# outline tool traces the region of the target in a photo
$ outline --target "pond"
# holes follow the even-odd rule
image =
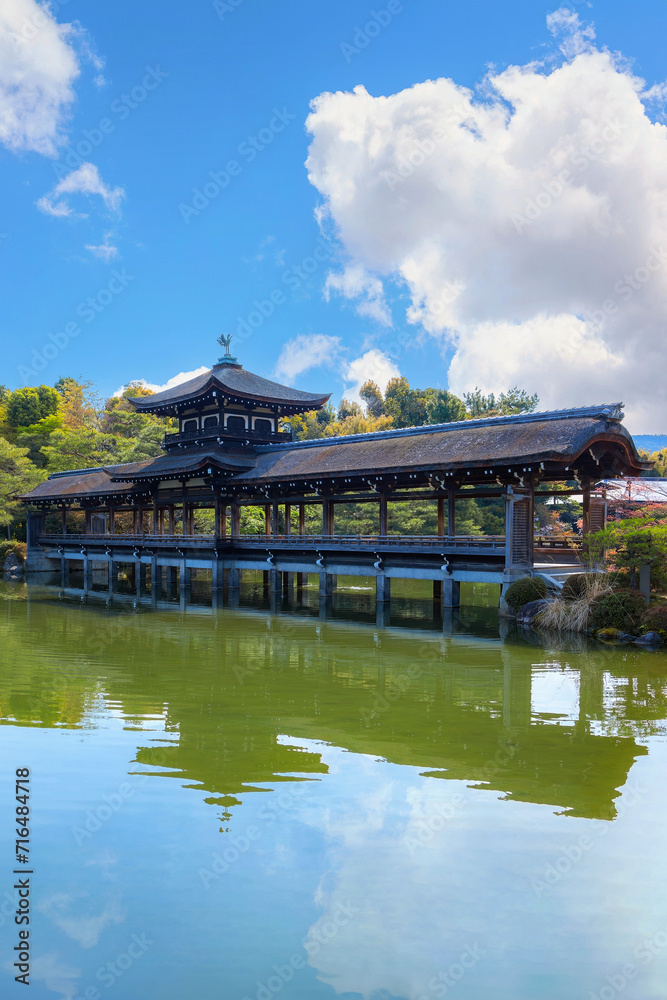
[[[152,609],[132,600],[79,599],[73,592],[15,584],[0,592],[1,835],[0,980],[2,997],[239,1000],[431,1000],[449,996],[462,1000],[658,999],[667,996],[667,781],[667,655],[631,647],[609,648],[580,639],[558,642],[499,628],[490,595],[468,593],[471,605],[439,624],[423,593],[395,590],[389,627],[378,628],[363,589],[342,594],[332,615],[321,619],[307,602],[295,613],[271,614],[250,588],[236,610],[196,606]],[[30,994],[15,980],[16,912],[15,774],[29,768],[30,840]]]

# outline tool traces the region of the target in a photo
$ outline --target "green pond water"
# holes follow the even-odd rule
[[[307,601],[293,614],[272,615],[248,589],[238,610],[211,611],[205,604],[154,610],[120,598],[112,604],[17,583],[0,590],[0,997],[232,1000],[419,1000],[453,996],[459,1000],[592,1000],[664,1000],[667,995],[667,655],[631,647],[609,648],[578,639],[546,642],[499,627],[488,593],[464,594],[475,603],[438,627],[424,593],[396,588],[389,628],[376,628],[370,590],[345,591],[325,621]],[[15,982],[15,771],[30,768],[30,988]]]

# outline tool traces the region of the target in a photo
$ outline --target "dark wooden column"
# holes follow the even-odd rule
[[[271,523],[272,533],[274,537],[279,535],[280,532],[279,527],[279,503],[276,501],[274,501],[271,506]]]
[[[441,537],[445,535],[445,497],[439,497],[437,501],[437,534]]]
[[[227,504],[221,503],[220,510],[219,532],[220,536],[224,538],[227,537],[227,511],[228,509]]]
[[[456,507],[455,492],[453,488],[448,491],[447,505],[448,509],[448,517],[447,532],[449,536],[454,536],[456,533]]]
[[[63,536],[67,534],[67,508],[64,503],[61,509],[61,522],[62,534]]]
[[[325,498],[322,505],[322,534],[332,536],[334,533],[334,504],[332,500],[328,498]]]
[[[109,534],[114,536],[115,532],[115,507],[111,502],[109,505]]]
[[[159,513],[157,499],[158,498],[154,498],[153,502],[152,511],[152,534],[157,535],[159,531]]]
[[[290,537],[291,531],[291,504],[286,503],[284,507],[285,515],[285,535]]]
[[[175,513],[174,504],[170,504],[168,507],[169,527],[169,534],[173,536],[175,533]]]
[[[240,536],[240,506],[236,503],[231,503],[231,535],[232,539],[238,539]]]
[[[582,531],[584,538],[590,533],[591,527],[591,491],[590,482],[582,481],[583,507]]]
[[[165,508],[159,508],[159,534],[164,535],[165,512]]]
[[[267,536],[271,535],[271,504],[268,503],[264,505],[265,521],[265,533]]]
[[[91,534],[91,515],[92,513],[90,509],[85,509],[84,514],[84,534]]]
[[[221,503],[219,495],[216,492],[214,499],[214,533],[217,537],[220,533],[220,527],[221,519],[220,515],[221,509]]]
[[[140,502],[137,507],[137,534],[143,535],[143,516],[144,510],[143,506]]]
[[[380,494],[379,499],[379,536],[387,536],[388,513],[387,508],[387,498],[385,494]]]

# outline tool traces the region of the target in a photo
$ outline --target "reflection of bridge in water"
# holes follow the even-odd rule
[[[613,819],[618,789],[625,784],[635,759],[647,752],[637,740],[656,730],[652,720],[666,717],[667,670],[655,675],[647,666],[658,662],[639,651],[540,652],[509,636],[505,641],[476,639],[465,633],[468,608],[453,617],[452,636],[355,628],[304,619],[242,612],[223,616],[103,613],[90,601],[84,607],[51,601],[54,595],[35,587],[29,602],[17,605],[12,615],[32,616],[22,642],[35,652],[31,701],[23,705],[27,725],[36,720],[52,693],[37,674],[48,661],[49,647],[63,634],[82,651],[67,679],[66,699],[70,709],[78,698],[80,723],[85,719],[85,707],[100,683],[90,660],[104,665],[105,700],[131,722],[161,713],[174,742],[139,744],[138,761],[205,793],[208,801],[222,807],[225,817],[244,794],[298,778],[321,778],[327,769],[312,742],[320,741],[415,768],[435,778],[464,780],[513,800],[548,804],[577,816]],[[9,677],[0,682],[0,696],[20,720],[20,702],[12,701]],[[566,684],[567,703],[558,707],[558,691]],[[549,659],[548,667],[532,661]]]

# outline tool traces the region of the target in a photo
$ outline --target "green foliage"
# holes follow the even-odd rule
[[[616,628],[626,632],[634,633],[638,632],[642,618],[647,608],[646,599],[638,590],[617,590],[599,597],[592,602],[588,620],[588,625],[593,631],[604,628]]]
[[[27,546],[25,542],[21,542],[14,540],[5,540],[0,543],[0,570],[5,560],[9,553],[15,555],[19,564],[24,565],[27,554]]]
[[[350,417],[359,417],[363,415],[363,412],[361,407],[357,402],[347,400],[344,396],[340,402],[337,415],[337,421],[343,421]]]
[[[667,603],[661,603],[652,605],[645,609],[641,617],[641,632],[644,633],[653,631],[659,633],[663,638],[667,638]]]
[[[81,428],[72,429],[62,428],[55,431],[49,438],[49,444],[43,447],[42,451],[46,458],[48,472],[59,472],[74,469],[94,468],[107,465],[120,464],[122,451],[119,445],[119,439],[109,434],[103,434],[94,428]]]
[[[18,497],[32,490],[44,477],[43,473],[30,462],[27,449],[17,447],[0,436],[0,526],[8,527],[23,508]]]
[[[419,426],[429,423],[429,404],[431,403],[434,390],[412,390],[406,377],[398,377],[389,380],[385,393],[385,412],[392,417],[394,427],[404,427]]]
[[[568,600],[576,600],[585,596],[596,577],[596,574],[579,573],[568,576],[565,581],[561,593],[561,598]]]
[[[432,424],[446,423],[465,420],[467,415],[465,405],[461,399],[446,390],[433,390],[433,395],[427,405],[429,419],[428,422]]]
[[[508,588],[504,596],[507,603],[513,610],[517,612],[527,603],[545,598],[547,591],[546,583],[542,578],[536,577],[524,577],[513,582]]]
[[[651,569],[652,584],[659,585],[664,579],[667,560],[667,505],[648,505],[631,517],[609,523],[605,529],[591,534],[586,539],[585,546],[587,557],[591,564],[606,564],[609,568],[628,572],[631,587],[635,586],[637,570],[643,565],[649,565]]]
[[[494,394],[484,395],[477,386],[472,392],[464,394],[464,399],[468,413],[473,418],[534,412],[540,399],[537,394],[531,395],[515,386],[507,392],[503,392],[496,398]]]
[[[384,397],[380,389],[376,383],[371,380],[367,380],[361,387],[359,391],[359,395],[366,407],[368,414],[375,418],[385,415]]]
[[[6,402],[7,421],[12,428],[24,427],[36,424],[41,420],[57,413],[60,398],[54,388],[44,385],[36,387],[28,387],[17,389],[10,394]]]

